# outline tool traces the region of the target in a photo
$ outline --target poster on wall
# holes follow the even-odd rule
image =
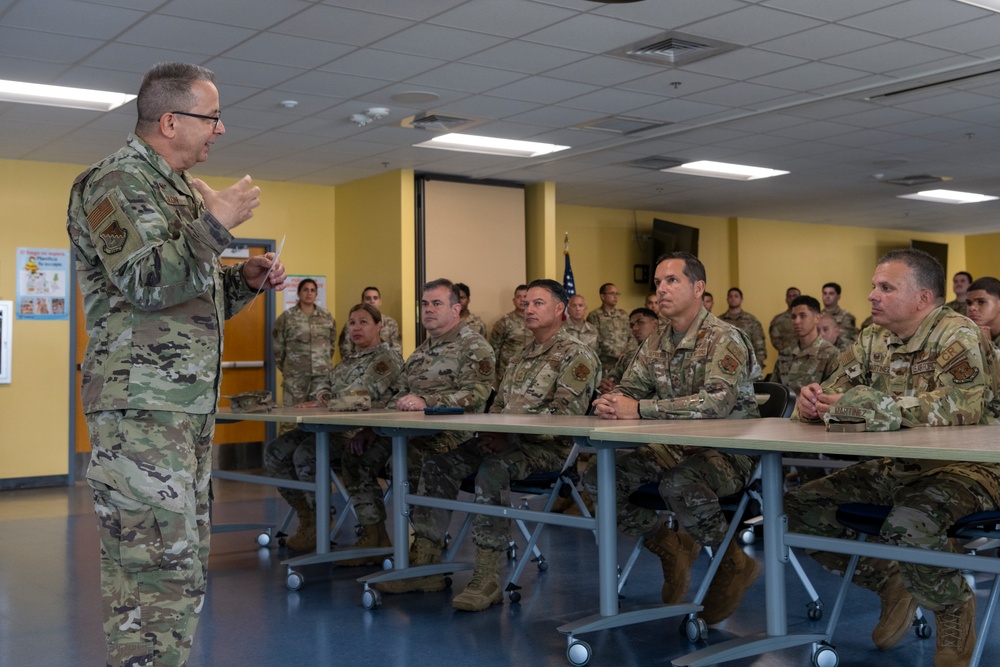
[[[12,338],[13,301],[0,301],[0,384],[7,384],[11,382],[11,360]]]
[[[287,275],[285,283],[285,289],[281,292],[282,296],[282,302],[281,313],[296,305],[298,301],[297,295],[299,283],[306,278],[312,279],[316,282],[318,290],[316,305],[328,310],[326,303],[326,285],[325,276],[311,275]]]
[[[69,250],[54,248],[17,248],[16,265],[17,286],[16,319],[68,320],[67,306],[69,259]]]

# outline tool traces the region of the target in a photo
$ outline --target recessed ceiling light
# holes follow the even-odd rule
[[[1000,0],[959,0],[960,2],[996,12],[1000,12]]]
[[[973,193],[969,193],[941,189],[937,190],[929,190],[907,195],[899,195],[898,198],[928,201],[940,203],[957,204],[975,203],[989,201],[998,199],[998,197]]]
[[[561,146],[552,144],[455,133],[436,136],[430,140],[413,145],[417,147],[421,147],[515,157],[534,157],[568,149],[570,146]]]
[[[711,161],[696,161],[660,170],[662,171],[727,179],[747,181],[783,175],[790,172],[786,171]]]
[[[136,95],[85,89],[4,80],[0,80],[0,101],[43,105],[99,111],[110,111],[136,98]]]

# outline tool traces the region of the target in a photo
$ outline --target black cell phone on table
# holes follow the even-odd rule
[[[440,406],[438,407],[427,407],[423,410],[425,415],[451,415],[464,414],[464,408],[458,407],[448,407]]]

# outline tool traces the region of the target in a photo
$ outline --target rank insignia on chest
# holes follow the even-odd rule
[[[128,235],[127,231],[120,226],[117,221],[114,221],[99,234],[104,242],[104,251],[108,254],[115,254],[121,251],[124,247]]]
[[[494,370],[493,366],[488,359],[481,359],[478,366],[480,374],[485,376],[493,374]]]
[[[736,373],[739,368],[740,364],[733,356],[728,354],[720,361],[720,368],[726,373],[731,375]]]
[[[590,368],[583,364],[579,364],[574,370],[574,375],[577,380],[581,381],[585,381],[591,372]]]
[[[954,378],[956,383],[965,383],[970,381],[979,375],[979,369],[972,366],[967,359],[963,359],[947,370]]]

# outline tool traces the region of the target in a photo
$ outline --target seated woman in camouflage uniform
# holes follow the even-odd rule
[[[356,351],[344,359],[331,370],[325,381],[318,382],[312,393],[310,401],[299,403],[295,407],[315,407],[325,405],[332,410],[348,410],[384,407],[389,395],[388,389],[399,373],[403,364],[401,355],[380,340],[382,316],[379,311],[369,304],[358,304],[350,310],[347,327],[349,334],[356,347]],[[280,436],[265,446],[264,462],[270,476],[307,482],[315,481],[315,435],[297,428]],[[286,542],[288,547],[297,551],[307,551],[315,548],[316,532],[315,497],[313,493],[293,489],[279,488],[280,493],[296,512],[299,519],[298,531]],[[337,458],[354,433],[331,434],[331,458]]]

